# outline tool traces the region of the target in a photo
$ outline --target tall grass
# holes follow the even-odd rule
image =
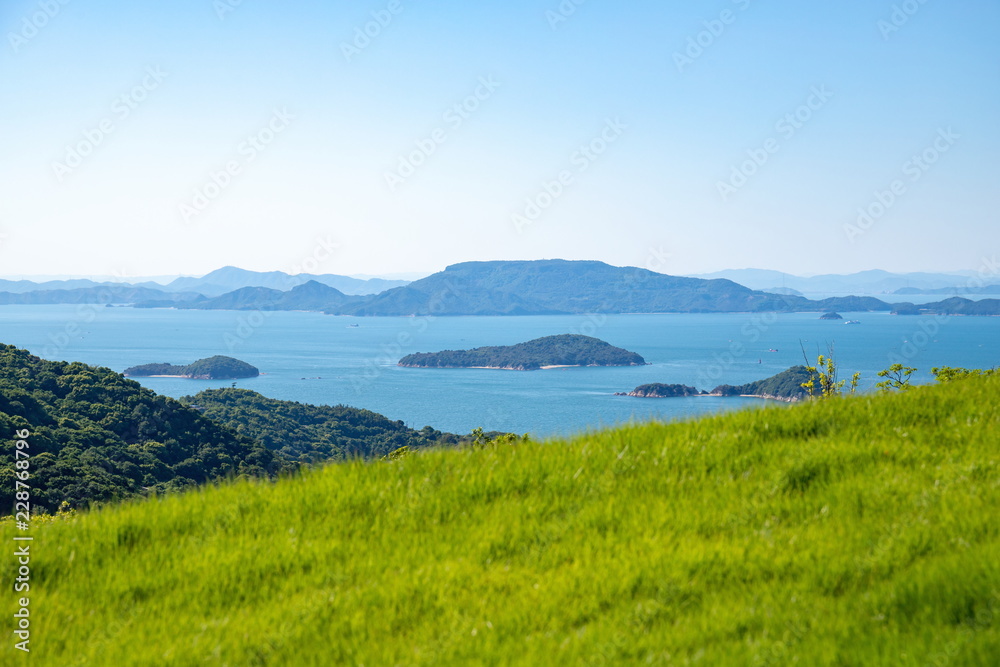
[[[40,665],[448,665],[700,664],[707,665],[1000,665],[1000,378],[982,378],[894,394],[817,401],[794,407],[748,411],[682,423],[636,425],[555,442],[413,454],[393,462],[337,464],[274,483],[237,483],[95,511],[35,527],[32,548],[32,663]],[[14,664],[13,638],[2,650],[5,664]],[[7,545],[15,531],[8,522],[1,531]],[[2,562],[8,577],[16,566],[9,555]]]

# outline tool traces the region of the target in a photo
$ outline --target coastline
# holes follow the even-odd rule
[[[529,369],[520,367],[504,366],[436,366],[397,363],[397,367],[409,368],[432,369],[476,369],[499,370],[514,370],[518,371],[541,370],[572,368],[624,368],[637,366],[640,364],[590,364],[586,366],[582,364],[568,365],[547,365]]]
[[[636,398],[652,398],[656,399],[675,398],[721,397],[726,398],[736,397],[753,398],[789,403],[799,402],[802,399],[795,397],[782,397],[771,395],[758,395],[750,394],[730,395],[715,393],[705,393],[691,394],[684,396],[660,396],[636,395],[629,392],[616,392],[614,396],[622,396]]]
[[[796,397],[782,397],[771,395],[760,395],[746,394],[748,395],[741,394],[740,397],[757,398],[767,400],[775,400],[775,401],[791,403],[798,402],[801,400]]]
[[[165,374],[143,375],[131,375],[124,375],[129,378],[173,378],[186,379],[209,380],[232,381],[246,379],[251,379],[259,376],[244,377],[236,378],[238,377],[225,378],[223,377],[213,378],[206,375],[169,375]]]
[[[475,369],[498,370],[512,370],[516,371],[539,370],[543,370],[563,368],[574,368],[583,367],[580,365],[551,365],[541,366],[536,369],[530,369],[508,366],[435,366],[403,364],[397,364],[397,366],[405,368],[438,369]]]

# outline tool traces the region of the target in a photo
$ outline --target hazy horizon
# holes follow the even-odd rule
[[[55,280],[83,280],[131,282],[156,282],[165,284],[178,278],[201,278],[219,269],[233,267],[228,264],[200,274],[173,274],[149,276],[120,276],[104,274],[0,274],[0,280],[25,280],[33,282],[45,282]],[[325,271],[302,271],[293,275],[337,275],[362,280],[374,279],[415,281],[443,270],[448,266],[463,262],[451,262],[435,271],[387,274],[341,274]],[[839,275],[848,276],[868,272],[885,270],[876,268],[844,273],[827,273],[795,274],[759,267],[742,267],[686,274],[666,274],[695,277],[735,271],[754,271],[783,273],[789,277],[798,278],[808,278]],[[886,272],[895,275],[924,274],[947,275],[962,277],[977,273],[978,269],[955,269],[940,271],[916,271]],[[235,268],[264,273],[283,270],[279,268],[260,270],[248,269],[236,266]],[[504,260],[468,260],[472,261],[506,261]],[[538,258],[541,260],[562,258]],[[657,273],[664,272],[650,269]]]

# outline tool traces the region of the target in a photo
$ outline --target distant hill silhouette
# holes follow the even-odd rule
[[[671,276],[635,267],[617,267],[596,261],[551,260],[469,262],[456,264],[430,276],[374,294],[351,294],[323,282],[325,275],[313,280],[279,273],[259,274],[229,267],[205,276],[202,281],[249,280],[246,275],[269,276],[268,281],[279,286],[246,285],[211,297],[193,291],[177,293],[161,289],[123,285],[18,293],[0,292],[0,304],[51,303],[117,303],[148,307],[170,307],[190,309],[268,310],[304,310],[356,316],[493,315],[524,315],[601,313],[670,313],[878,311],[917,312],[944,312],[952,314],[989,315],[999,314],[996,306],[980,301],[978,305],[962,305],[950,299],[918,308],[908,303],[892,305],[872,296],[837,296],[815,301],[792,293],[775,294],[750,288],[727,279],[711,279]],[[177,279],[170,288],[207,289],[205,284],[182,282],[194,279]]]
[[[709,280],[671,276],[633,267],[617,267],[595,261],[538,260],[518,261],[469,262],[449,266],[443,271],[360,302],[327,309],[330,314],[370,315],[492,315],[584,313],[741,312],[813,310],[890,310],[890,305],[870,297],[835,298],[816,302],[792,295],[777,295],[755,291],[728,280]]]
[[[282,271],[258,272],[227,266],[209,273],[199,278],[182,277],[170,282],[164,289],[168,291],[178,291],[195,292],[211,297],[218,296],[237,289],[247,287],[264,287],[281,291],[286,291],[309,282],[316,282],[336,289],[345,294],[356,295],[365,295],[374,294],[407,284],[407,281],[375,278],[365,280],[332,274],[315,275],[311,274],[301,274],[291,275]]]
[[[828,293],[867,294],[898,293],[901,288],[935,289],[940,288],[950,289],[968,283],[969,277],[961,274],[917,272],[907,273],[893,273],[882,270],[870,270],[847,274],[829,274],[804,277],[771,270],[753,269],[735,269],[691,276],[706,279],[728,279],[754,289],[769,291],[774,287],[781,286],[806,294]]]

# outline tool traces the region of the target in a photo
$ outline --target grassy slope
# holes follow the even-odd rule
[[[276,483],[246,482],[112,508],[36,527],[32,561],[33,665],[304,664],[616,664],[632,662],[719,665],[988,665],[1000,659],[1000,414],[1000,378],[984,378],[897,394],[757,410],[678,424],[636,426],[549,444],[414,454],[397,462],[336,465]],[[9,523],[0,537],[11,545]]]

